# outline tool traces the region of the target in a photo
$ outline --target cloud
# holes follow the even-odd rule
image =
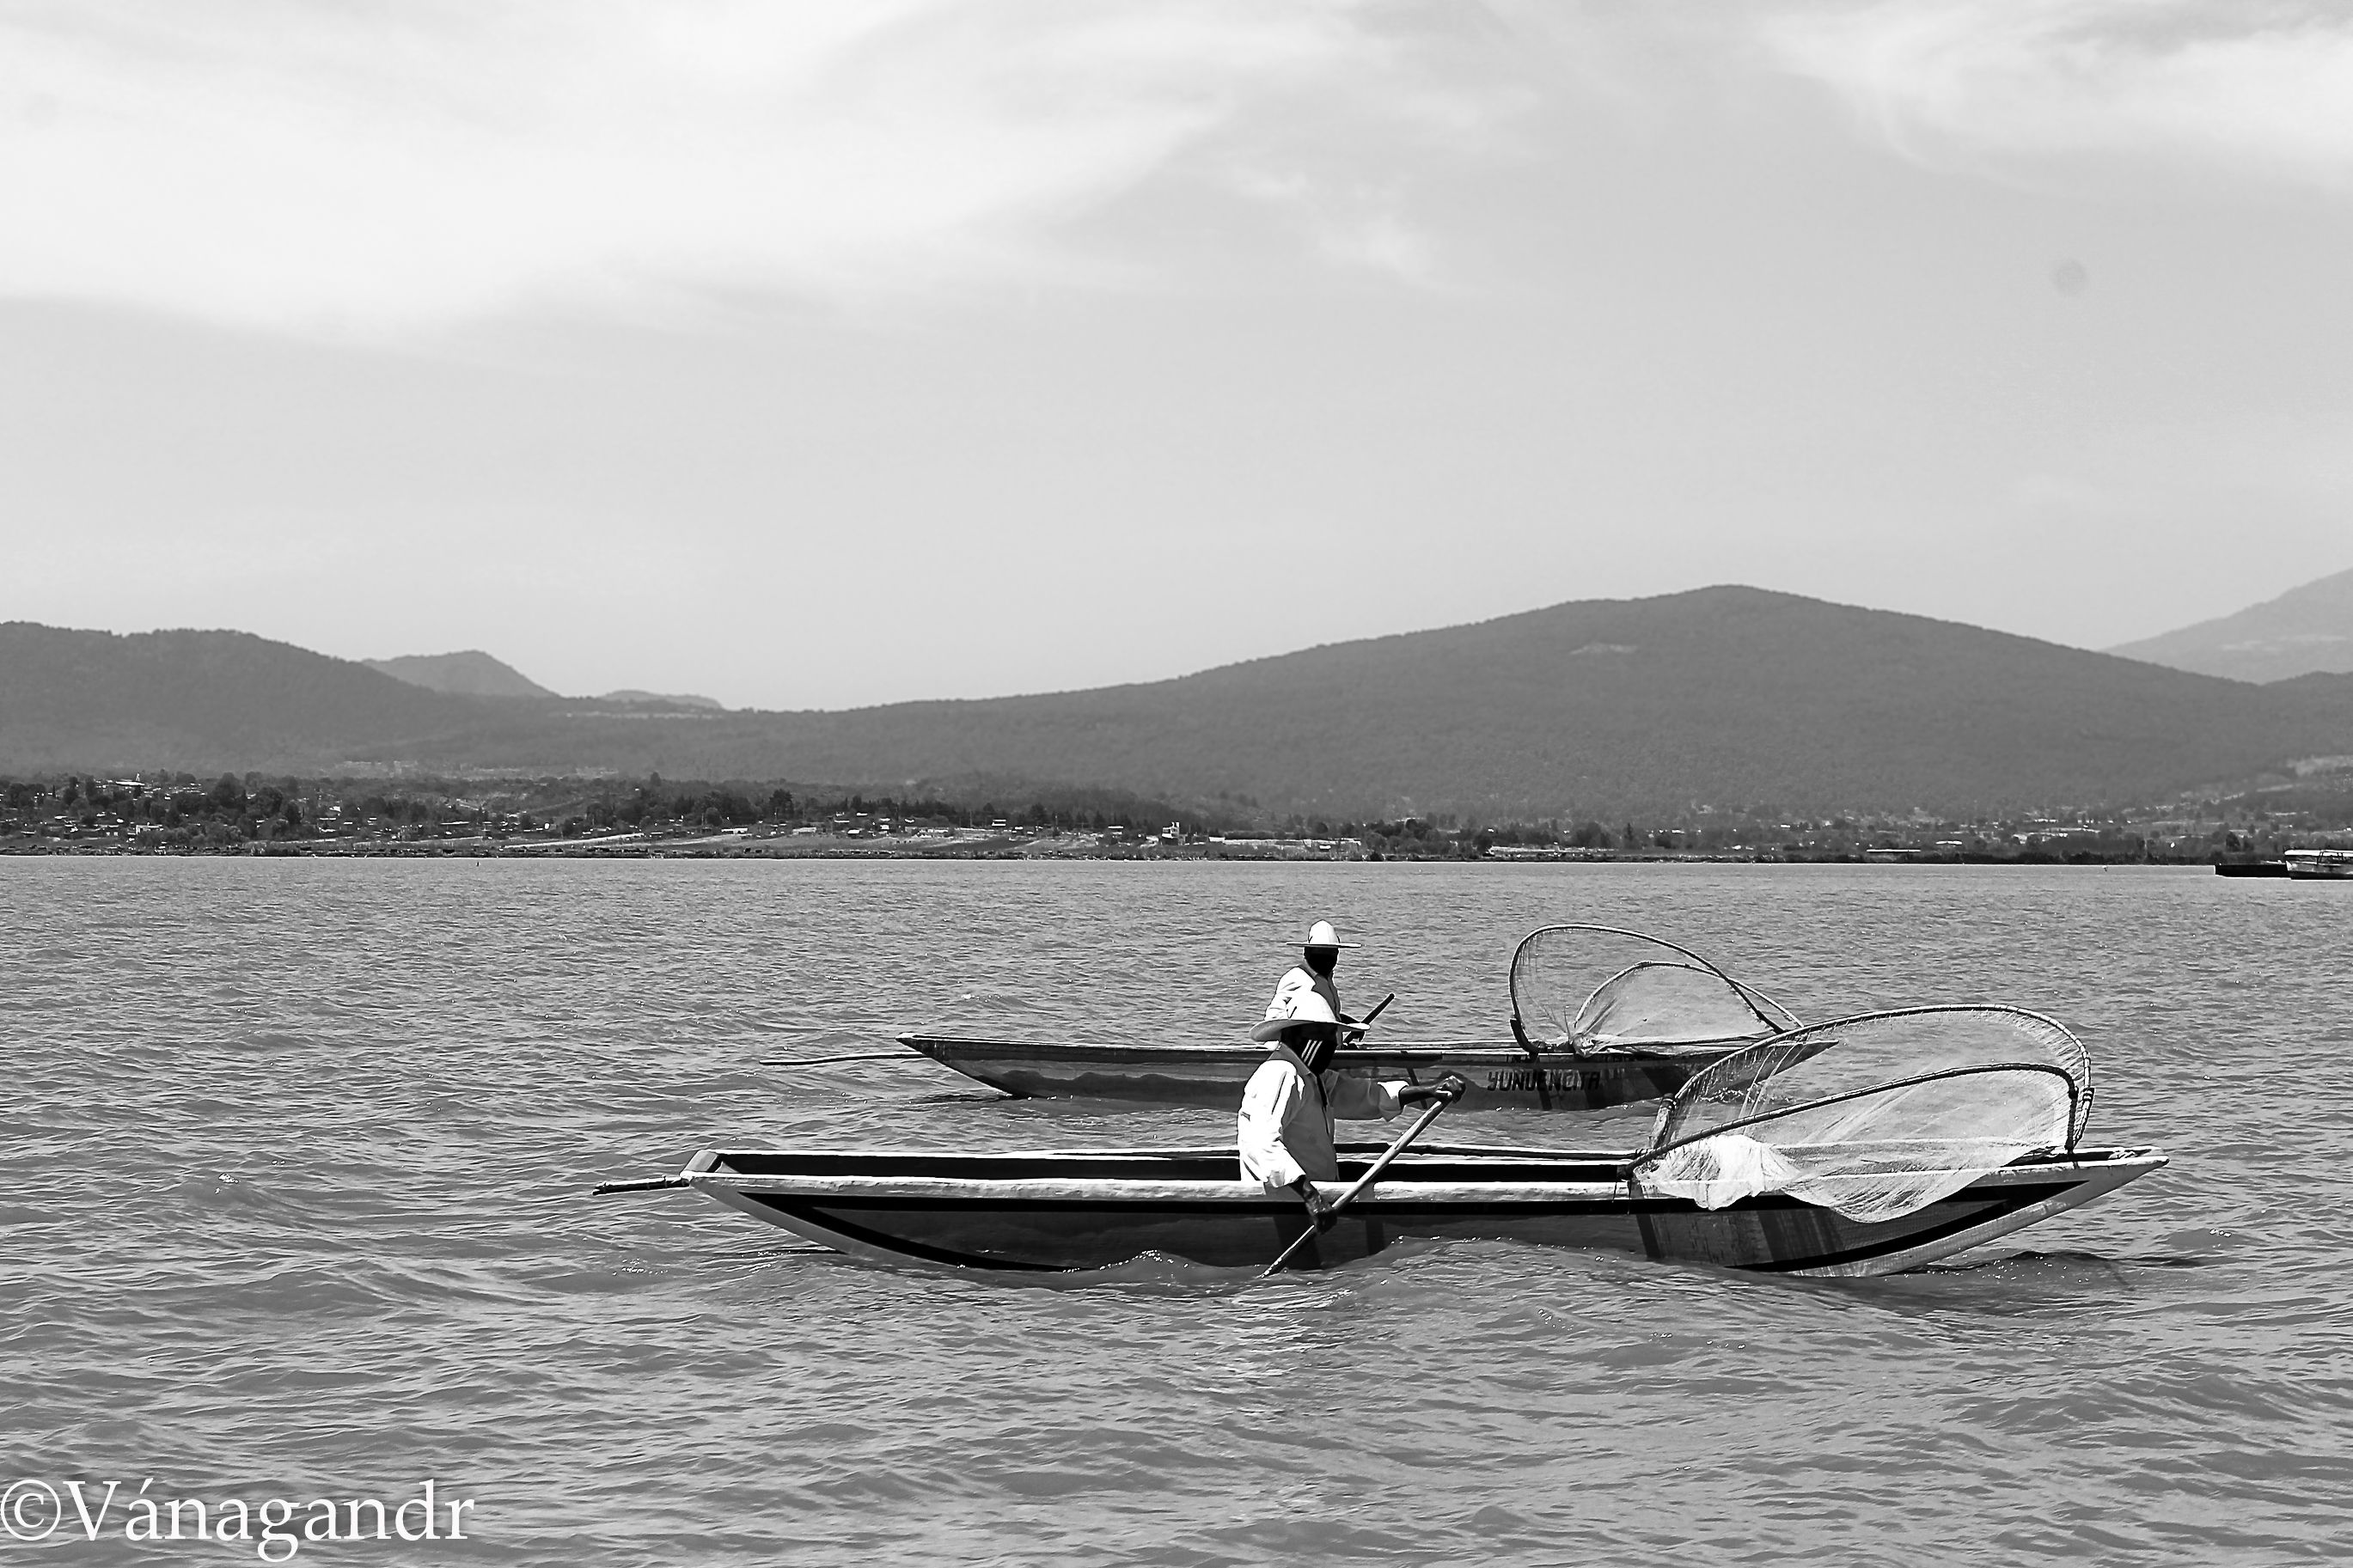
[[[626,0],[362,0],[327,6],[310,0],[88,0],[72,6],[0,5],[0,297],[71,298],[303,332],[396,333],[527,308],[661,310],[748,290],[841,296],[1089,275],[1084,248],[1061,242],[1069,224],[1249,118],[1278,133],[1285,117],[1353,120],[1368,136],[1411,135],[1450,89],[1416,78],[1410,47],[1369,6],[1207,0],[1102,5],[1050,0],[867,0],[839,6]],[[1412,249],[1393,216],[1362,219],[1367,254],[1395,270]]]
[[[2340,7],[2218,0],[1877,0],[1861,6],[1786,12],[1765,26],[1772,54],[1786,68],[1831,86],[1893,145],[1925,163],[1966,159],[2016,165],[2062,153],[2150,157],[2353,194],[2353,18]]]

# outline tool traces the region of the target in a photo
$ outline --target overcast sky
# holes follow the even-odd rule
[[[0,0],[0,617],[118,629],[231,626],[351,658],[481,647],[565,692],[638,686],[781,708],[1058,689],[1159,677],[1321,642],[1734,580],[2101,647],[2225,612],[2353,563],[2353,11],[2251,0],[1838,4],[1038,4],[375,0]]]

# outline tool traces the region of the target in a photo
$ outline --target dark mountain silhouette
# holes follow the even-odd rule
[[[2310,673],[2353,673],[2353,569],[2305,584],[2275,598],[2230,615],[2110,649],[2113,654],[2186,670],[2253,682],[2272,682]]]
[[[336,700],[291,707],[249,668],[220,667],[186,707],[137,692],[160,656],[124,665],[139,639],[6,627],[111,666],[25,714],[22,673],[0,681],[0,766],[327,767],[347,760],[570,772],[594,766],[685,777],[802,780],[898,794],[987,788],[1006,798],[1024,781],[1338,817],[1450,811],[1493,817],[1648,815],[1704,804],[1806,811],[1930,809],[1939,814],[2150,801],[2187,789],[2242,782],[2305,756],[2353,754],[2353,679],[2255,687],[1959,625],[1739,587],[1719,587],[1644,600],[1577,602],[1472,625],[1311,648],[1164,681],[1038,696],[788,713],[450,697],[404,688],[373,671],[236,634],[153,634],[160,638],[230,638],[241,659],[280,658],[277,689],[323,692],[332,669],[389,689],[335,686]],[[185,757],[212,744],[203,765],[138,749],[171,719]]]
[[[371,668],[413,685],[445,693],[481,697],[552,698],[557,694],[535,683],[507,664],[481,651],[471,649],[437,655],[415,655],[362,661]]]

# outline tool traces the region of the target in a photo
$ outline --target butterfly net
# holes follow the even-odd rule
[[[1511,995],[1519,1033],[1532,1047],[1578,1052],[1641,1050],[1663,1052],[1724,1047],[1764,1038],[1796,1025],[1786,1012],[1690,952],[1640,933],[1590,925],[1565,924],[1543,928],[1524,940],[1515,952],[1511,972]]]
[[[1662,1109],[1648,1152],[1634,1163],[1634,1178],[1641,1192],[1684,1197],[1713,1209],[1757,1194],[1787,1194],[1862,1222],[1893,1219],[1919,1210],[2032,1152],[2073,1149],[2090,1113],[2089,1057],[2072,1035],[2051,1019],[2013,1008],[1976,1006],[1923,1008],[1870,1015],[1807,1027],[1734,1053],[1698,1070]]]

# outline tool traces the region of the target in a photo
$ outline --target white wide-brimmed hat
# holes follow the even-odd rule
[[[1309,948],[1355,948],[1360,944],[1342,942],[1338,938],[1335,929],[1328,921],[1316,921],[1311,927],[1303,946]]]
[[[1251,1031],[1251,1039],[1265,1043],[1276,1041],[1283,1030],[1294,1025],[1312,1024],[1336,1025],[1338,1021],[1330,1005],[1319,992],[1305,987],[1285,987],[1279,990],[1268,1007],[1265,1020]]]

